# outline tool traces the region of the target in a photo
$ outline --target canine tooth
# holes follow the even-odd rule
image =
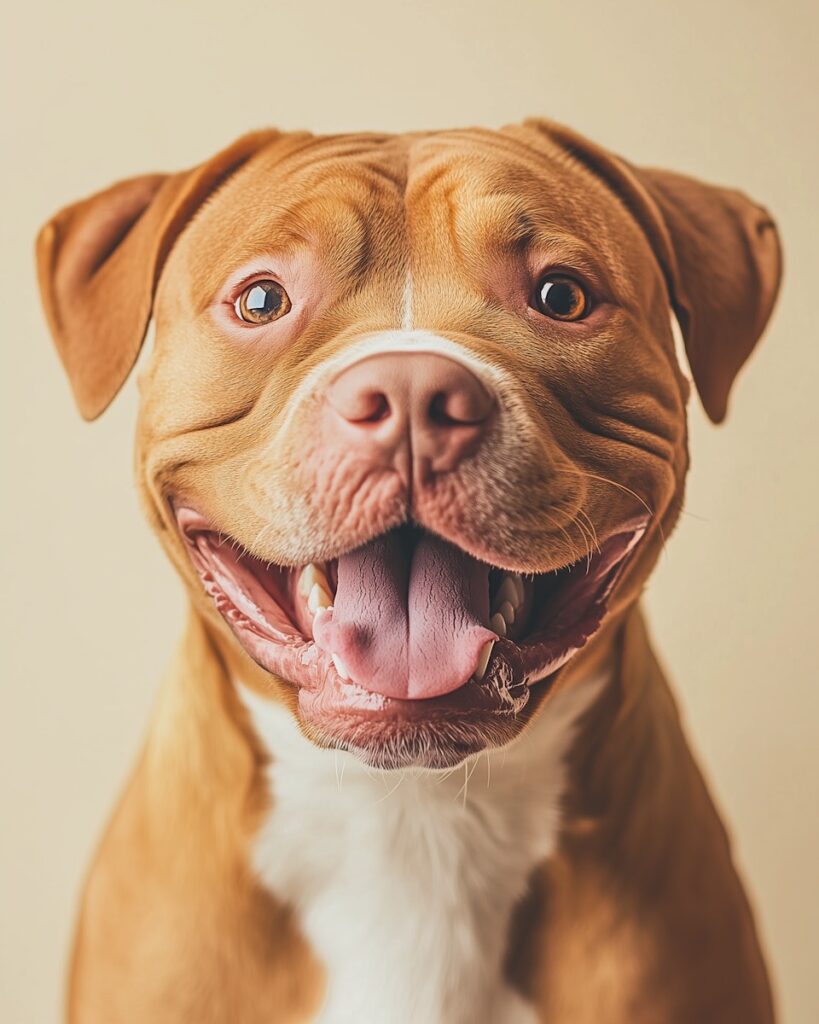
[[[502,614],[496,612],[490,620],[489,627],[491,629],[501,637],[505,637],[507,633],[507,624]]]
[[[349,680],[350,678],[349,674],[343,662],[336,654],[332,654],[332,660],[338,674],[343,680]]]
[[[523,603],[525,594],[524,582],[520,574],[514,573],[511,578],[516,589],[517,593],[517,601],[516,603],[518,606]]]
[[[496,610],[497,614],[500,614],[504,619],[507,625],[511,625],[515,621],[516,613],[515,609],[509,601],[503,601],[501,605]]]
[[[332,597],[324,587],[319,583],[315,583],[310,591],[307,603],[307,608],[314,614],[320,609],[325,609],[332,606]]]
[[[332,605],[328,607],[320,607],[313,613],[313,623],[312,621],[313,631],[316,628],[323,616],[332,610]]]
[[[494,641],[490,640],[485,643],[481,649],[476,667],[473,674],[476,680],[481,681],[484,676],[490,659],[494,644]]]
[[[302,597],[307,598],[312,591],[315,585],[318,585],[328,592],[330,589],[326,575],[321,567],[314,563],[311,563],[304,568],[299,579],[298,590]]]
[[[495,596],[493,611],[498,611],[503,603],[508,602],[514,610],[519,606],[522,600],[522,590],[519,588],[514,576],[506,575],[500,587]]]

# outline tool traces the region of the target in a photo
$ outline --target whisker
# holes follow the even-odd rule
[[[575,545],[571,536],[563,526],[553,517],[549,513],[544,511],[542,514],[555,528],[561,532],[566,541],[569,552],[575,551]]]
[[[563,467],[552,470],[553,472],[566,473],[593,479],[610,485],[627,493],[639,501],[642,506],[650,516],[654,516],[654,511],[640,495],[629,487],[611,479],[600,475],[594,474],[574,468],[570,469]]]
[[[389,791],[384,793],[384,795],[375,801],[375,806],[385,801],[391,797],[403,783],[406,773],[404,772],[399,772],[397,782]]]
[[[253,541],[252,545],[254,549],[258,549],[262,542],[264,536],[267,531],[271,530],[274,524],[272,523],[267,523],[260,529]]]
[[[684,508],[680,508],[680,515],[695,519],[700,522],[706,523],[710,523],[712,521],[709,517],[700,515],[692,512]]]
[[[588,524],[592,537],[594,547],[599,555],[600,551],[600,547],[596,529],[589,515],[582,508],[578,508],[577,513],[578,515],[582,515],[584,519]]]
[[[579,476],[605,483],[630,495],[638,501],[652,519],[655,517],[655,512],[639,494],[627,486],[604,476],[573,468],[557,467],[552,472]],[[667,543],[661,523],[658,519],[658,528],[664,553],[667,553]]]
[[[594,538],[577,514],[572,518],[572,523],[578,527],[583,537],[586,550],[586,574],[588,575],[590,569],[592,554],[592,549],[595,545]],[[578,513],[581,511],[578,508]]]
[[[459,791],[456,798],[461,796],[463,793],[463,798],[462,802],[464,809],[467,805],[467,798],[469,781],[477,766],[479,758],[475,758],[470,766],[469,761],[464,761],[464,768],[465,776],[463,785]]]

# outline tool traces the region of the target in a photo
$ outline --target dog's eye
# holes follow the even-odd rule
[[[235,301],[234,306],[236,314],[242,321],[256,325],[268,324],[285,315],[291,309],[291,303],[286,291],[279,283],[271,279],[257,280],[246,287]]]
[[[578,321],[589,313],[590,303],[585,291],[577,281],[568,276],[556,273],[547,275],[538,282],[533,299],[533,307],[550,318],[562,321]]]

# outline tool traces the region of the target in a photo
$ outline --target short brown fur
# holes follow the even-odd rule
[[[411,514],[476,557],[537,573],[580,556],[589,543],[578,509],[601,536],[629,511],[651,510],[650,532],[616,592],[604,631],[562,671],[555,687],[566,687],[606,664],[613,680],[589,716],[573,754],[570,792],[559,853],[539,870],[510,940],[510,975],[550,1024],[739,1022],[765,1024],[773,1020],[771,996],[754,927],[722,827],[686,745],[675,706],[648,642],[636,602],[680,509],[688,461],[685,420],[687,385],[675,358],[668,317],[670,303],[680,318],[696,386],[712,419],[724,417],[730,385],[768,320],[781,271],[776,233],[768,214],[741,196],[663,172],[638,170],[560,126],[534,121],[494,132],[477,130],[426,135],[317,137],[263,132],[247,137],[192,172],[127,182],[57,214],[38,242],[39,272],[48,319],[83,415],[93,419],[109,404],[135,360],[151,314],[158,325],[155,349],[142,379],[136,474],[149,519],[190,590],[191,612],[184,640],[165,680],[147,743],[99,851],[85,891],[71,973],[70,1022],[301,1021],[318,1008],[325,979],[291,912],[263,892],[249,866],[249,846],[269,802],[261,773],[265,758],[232,685],[235,678],[295,711],[294,689],[251,663],[201,589],[170,516],[168,494],[192,495],[221,527],[262,558],[299,565],[404,521],[408,496],[374,484],[363,517],[347,496],[325,501],[301,467],[310,464],[309,400],[284,424],[289,400],[307,375],[360,334],[397,326],[404,273],[412,265],[417,320],[510,374],[526,432],[502,473],[490,458],[412,498]],[[322,297],[278,346],[243,351],[215,325],[208,302],[230,270],[270,245],[322,266]],[[550,259],[585,260],[614,300],[610,317],[573,348],[560,345],[554,330],[527,322],[510,253],[547,251]],[[477,493],[494,502],[492,548]],[[298,518],[289,510],[296,496],[310,514]],[[531,499],[513,505],[511,489]]]

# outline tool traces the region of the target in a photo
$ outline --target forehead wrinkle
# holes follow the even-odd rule
[[[334,187],[331,194],[316,186],[322,175],[317,178],[305,178],[294,185],[289,201],[281,203],[262,190],[254,190],[245,203],[246,227],[242,230],[234,213],[229,253],[215,252],[213,244],[191,249],[189,257],[195,273],[197,295],[205,296],[204,304],[238,268],[257,259],[263,264],[278,256],[291,256],[295,250],[306,249],[318,254],[334,275],[342,275],[357,280],[367,272],[377,245],[376,236],[383,236],[397,218],[400,200],[394,186],[386,190],[383,179],[372,176],[365,178],[350,175],[346,182],[340,183],[336,174],[332,176]],[[266,206],[263,224],[251,222],[257,217],[253,206],[262,203]],[[396,192],[385,204],[385,191]],[[396,208],[390,217],[389,207]]]
[[[454,151],[480,159],[488,166],[491,160],[493,165],[508,164],[512,153],[517,163],[530,162],[534,152],[533,147],[515,136],[483,128],[467,128],[427,133],[419,136],[414,140],[412,148],[417,155],[417,163],[440,156],[450,159]]]
[[[554,264],[563,264],[589,276],[608,282],[609,276],[604,263],[589,245],[554,219],[545,216],[544,211],[534,209],[523,194],[508,192],[480,192],[473,194],[458,182],[446,182],[437,199],[446,209],[446,223],[452,248],[447,255],[453,257],[474,276],[484,271],[486,258],[543,258]],[[436,180],[441,181],[444,175],[436,173]]]
[[[497,193],[479,193],[461,198],[455,216],[455,228],[465,241],[480,239],[486,249],[493,253],[504,254],[520,251],[526,247],[536,230],[535,223],[521,195]]]
[[[618,253],[611,233],[609,199],[594,192],[587,198],[578,196],[570,181],[580,170],[561,161],[559,150],[553,155],[526,145],[522,140],[508,138],[509,146],[495,147],[492,137],[481,141],[479,152],[453,155],[451,144],[446,158],[439,152],[430,158],[429,146],[408,188],[420,199],[437,188],[435,199],[446,207],[452,256],[474,276],[482,272],[486,258],[538,260],[575,269],[605,286],[610,293],[629,292],[626,269],[613,264],[607,257]],[[502,160],[487,155],[492,148],[504,150]]]
[[[519,202],[523,210],[528,202],[534,214],[538,206],[551,207],[556,218],[564,209],[567,219],[579,215],[598,221],[605,218],[605,213],[593,204],[579,210],[576,181],[578,175],[584,180],[599,184],[585,166],[550,139],[538,138],[539,146],[530,139],[507,134],[504,128],[501,133],[471,130],[447,133],[419,140],[415,147],[414,174],[409,186],[412,192],[429,191],[444,178],[453,177],[462,190],[497,198],[502,202]],[[607,206],[602,193],[598,199]],[[463,145],[467,139],[471,146]]]
[[[462,250],[467,248],[467,241],[478,241],[485,252],[499,257],[537,255],[542,252],[554,263],[564,263],[591,275],[604,273],[604,263],[593,248],[572,232],[544,217],[543,212],[532,209],[523,197],[516,195],[477,197],[474,203],[463,204],[457,226],[463,235]]]
[[[511,218],[500,217],[494,222],[482,223],[480,232],[464,231],[465,239],[461,246],[462,251],[468,248],[467,239],[472,243],[479,240],[481,252],[502,258],[529,257],[534,261],[547,260],[550,264],[564,265],[592,277],[608,278],[604,263],[590,246],[570,232],[543,227],[537,224],[535,216],[525,210],[520,210]]]
[[[335,158],[306,164],[297,171],[287,175],[287,187],[304,192],[317,186],[332,185],[333,189],[340,188],[352,191],[361,185],[372,193],[383,192],[392,192],[398,196],[403,190],[406,176],[403,167],[396,158],[389,161],[378,161],[373,154],[364,154],[360,159],[344,158]]]
[[[407,189],[409,200],[419,202],[437,187],[443,189],[450,202],[481,203],[488,209],[492,204],[509,211],[510,218],[524,215],[533,197],[565,187],[563,181],[545,181],[545,168],[542,158],[537,167],[517,153],[510,158],[509,147],[482,144],[477,150],[454,147],[452,143],[431,148],[423,139],[417,146],[418,154],[412,164]],[[500,159],[493,151],[494,147],[503,150]],[[518,234],[525,234],[526,226],[525,222]],[[496,211],[489,210],[491,216],[497,216]]]
[[[520,204],[523,211],[527,196],[568,195],[567,179],[572,171],[560,160],[561,152],[548,153],[534,148],[521,139],[488,131],[468,130],[421,138],[413,146],[412,172],[407,188],[413,201],[448,178],[454,179],[455,187],[504,202]],[[472,145],[464,146],[466,140]]]
[[[567,233],[541,232],[536,230],[528,242],[527,252],[535,257],[546,259],[551,264],[564,266],[568,269],[575,269],[592,278],[600,277],[609,282],[609,276],[605,262],[598,258],[594,250],[574,235]]]
[[[372,255],[389,236],[403,229],[398,226],[403,219],[403,195],[406,178],[406,145],[391,153],[392,160],[382,161],[368,149],[360,159],[341,158],[306,166],[289,186],[295,196],[279,215],[290,219],[292,229],[304,243],[330,253],[336,270],[354,277],[363,275],[371,262]]]
[[[272,145],[259,153],[204,203],[186,229],[187,234],[203,219],[209,220],[215,209],[217,218],[225,206],[247,211],[254,202],[257,208],[269,207],[271,197],[300,195],[306,199],[315,198],[321,187],[329,185],[327,195],[329,202],[345,189],[349,193],[362,186],[371,190],[362,200],[368,203],[379,187],[394,190],[397,196],[403,191],[406,178],[406,154],[408,143],[395,136],[362,135],[358,136],[306,136],[297,140],[298,144],[281,153],[279,145]],[[279,210],[285,210],[291,205],[281,200],[277,203]]]
[[[297,176],[307,170],[311,170],[333,162],[344,163],[348,166],[355,162],[375,164],[388,162],[394,152],[400,152],[407,147],[398,136],[370,134],[353,135],[329,135],[307,136],[300,144],[281,155],[273,149],[263,151],[249,163],[253,169],[273,172],[281,176]]]

